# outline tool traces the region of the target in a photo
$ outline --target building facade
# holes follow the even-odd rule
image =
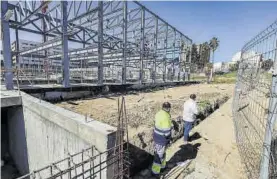
[[[62,65],[61,60],[60,58],[55,59],[39,58],[38,56],[42,55],[44,56],[45,55],[45,51],[38,51],[27,57],[19,56],[17,60],[15,54],[12,58],[13,63],[14,67],[15,65],[21,68],[36,68],[41,69],[48,68],[52,68],[56,67],[57,68],[61,68]],[[40,42],[31,41],[27,40],[19,39],[18,43],[19,47],[18,51],[20,52],[37,46]],[[56,48],[49,49],[47,50],[47,54],[50,55],[56,54],[60,54],[62,51],[61,47],[54,47]],[[11,45],[11,48],[12,52],[16,52],[16,47],[17,45],[15,40]]]

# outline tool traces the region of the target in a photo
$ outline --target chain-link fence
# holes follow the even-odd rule
[[[277,117],[276,112],[277,100],[276,96],[277,92],[277,79],[276,75],[277,57],[277,19],[276,21],[250,41],[243,47],[238,72],[233,105],[233,109],[236,137],[238,146],[242,161],[244,164],[248,178],[254,179],[259,178],[263,179],[272,178],[277,178],[277,157],[276,153],[277,149],[276,124],[274,123]]]

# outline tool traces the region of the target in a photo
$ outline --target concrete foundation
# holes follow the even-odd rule
[[[0,95],[1,97],[1,108],[16,106],[21,106],[22,102],[21,97],[17,91],[1,91]]]
[[[77,86],[72,85],[71,87],[67,88],[57,86],[55,87],[47,85],[45,86],[22,87],[21,90],[37,98],[48,101],[53,102],[63,101],[67,100],[78,99],[87,97],[91,97],[107,93],[118,93],[125,94],[129,92],[130,91],[138,91],[149,90],[153,89],[158,90],[164,87],[177,86],[181,86],[194,84],[198,84],[200,82],[194,81],[188,81],[184,82],[174,82],[158,83],[152,84],[154,83],[136,84],[107,84],[99,86],[100,85],[91,85]]]
[[[31,96],[21,91],[22,106],[13,108],[10,106],[7,114],[9,139],[8,139],[10,155],[11,155],[19,171],[22,175],[34,170],[37,170],[46,166],[54,162],[68,157],[68,154],[75,154],[90,146],[94,146],[99,152],[103,152],[114,146],[115,138],[115,128],[92,119],[76,113],[72,112]],[[101,171],[101,178],[110,178],[112,173],[112,167],[109,167]],[[100,160],[104,161],[107,156],[103,155]],[[58,166],[62,169],[64,169],[69,166]]]

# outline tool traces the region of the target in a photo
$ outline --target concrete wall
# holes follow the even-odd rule
[[[88,118],[86,123],[85,116],[72,112],[31,96],[22,92],[22,101],[27,142],[28,150],[28,159],[30,171],[36,170],[46,166],[54,162],[62,159],[68,157],[68,153],[73,154],[81,151],[87,147],[94,145],[101,153],[114,146],[115,136],[115,131],[116,129],[108,125],[101,123],[90,118]],[[106,176],[109,171],[103,170],[102,177]],[[67,166],[61,166],[62,169]],[[109,167],[108,170],[112,170]]]

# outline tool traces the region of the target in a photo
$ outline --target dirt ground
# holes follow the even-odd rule
[[[184,145],[183,138],[179,140],[168,149],[167,154],[168,161],[173,165],[179,162],[188,161],[190,160],[190,163],[184,166],[174,166],[165,178],[171,179],[175,178],[182,179],[203,179],[201,178],[210,179],[244,179],[246,178],[235,141],[234,125],[232,119],[232,99],[229,99],[221,108],[216,111],[197,126],[190,133],[193,137],[191,144]]]
[[[182,138],[175,142],[167,151],[167,156],[170,170],[165,178],[200,179],[205,178],[210,179],[214,178],[231,179],[244,179],[243,169],[235,142],[235,136],[233,126],[231,104],[233,99],[229,99],[223,106],[194,128],[192,132],[194,140],[189,145],[184,145]],[[158,91],[133,93],[125,96],[127,113],[129,120],[129,135],[132,143],[138,147],[143,148],[141,144],[136,141],[138,134],[148,134],[150,135],[145,137],[143,142],[147,142],[147,140],[151,140],[151,132],[153,125],[153,120],[155,113],[159,110],[163,102],[168,101],[172,104],[172,109],[171,114],[173,119],[178,116],[182,115],[182,105],[191,93],[196,93],[198,104],[201,108],[202,104],[208,103],[224,96],[232,97],[234,89],[234,84],[200,84],[194,85],[170,88]],[[100,97],[74,101],[75,102],[62,102],[57,105],[82,114],[87,115],[94,119],[102,121],[111,125],[116,126],[117,116],[118,111],[117,106],[117,101],[118,97],[113,94]],[[177,162],[192,161],[184,166],[176,166]]]
[[[140,132],[147,133],[147,131],[152,129],[154,116],[156,112],[161,109],[162,102],[169,101],[172,105],[171,115],[173,120],[178,116],[182,115],[182,111],[183,103],[188,99],[190,94],[195,93],[197,96],[197,100],[199,103],[200,108],[207,103],[214,101],[219,98],[225,96],[231,97],[233,93],[234,84],[197,84],[199,85],[181,86],[182,87],[167,88],[163,90],[148,92],[137,92],[133,93],[131,92],[127,95],[125,97],[127,111],[127,115],[129,122],[129,134],[130,138],[139,133]],[[114,94],[110,94],[97,98],[90,98],[79,100],[72,102],[64,102],[57,104],[57,105],[70,110],[90,117],[97,120],[102,121],[109,124],[113,126],[117,125],[118,110],[117,105],[117,101],[118,97]]]
[[[147,107],[149,108],[144,110],[151,110],[152,105],[156,103],[161,104],[166,101],[173,103],[173,109],[172,114],[181,115],[183,111],[177,111],[173,110],[180,106],[174,106],[174,102],[179,101],[184,102],[188,98],[190,94],[195,93],[198,101],[203,101],[215,98],[221,95],[232,96],[234,84],[220,84],[216,85],[202,84],[194,85],[169,88],[162,90],[150,92],[131,93],[125,96],[126,106],[128,114],[133,114],[137,111],[142,107]],[[116,125],[115,121],[117,117],[117,101],[118,97],[113,94],[108,95],[93,99],[94,98],[90,98],[74,101],[74,104],[69,102],[65,102],[59,103],[57,105],[70,110],[81,114],[90,116],[92,118],[109,124],[114,126]],[[132,117],[128,120],[133,123]],[[150,111],[154,113],[158,111]]]

